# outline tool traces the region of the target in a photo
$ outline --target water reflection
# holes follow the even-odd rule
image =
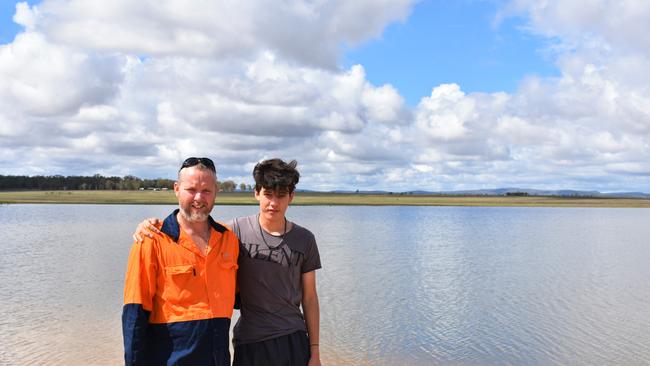
[[[311,229],[318,239],[324,269],[318,273],[321,308],[321,351],[327,364],[410,365],[451,364],[457,365],[650,364],[650,316],[646,306],[650,302],[649,229],[650,209],[622,209],[393,207],[292,207],[289,218]],[[0,299],[0,365],[42,364],[61,365],[112,365],[122,363],[120,320],[123,278],[133,228],[143,217],[167,215],[174,207],[170,206],[58,205],[0,205],[0,281],[3,295]],[[256,212],[253,206],[216,206],[215,215],[220,220]]]

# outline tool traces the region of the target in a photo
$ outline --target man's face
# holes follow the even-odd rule
[[[195,167],[189,167],[181,170],[179,177],[179,181],[174,184],[174,190],[179,202],[180,212],[185,219],[191,222],[199,222],[206,221],[214,205],[214,201],[217,193],[216,181],[213,172],[207,169],[199,169]]]
[[[290,193],[286,190],[268,190],[262,187],[259,192],[255,191],[255,198],[259,201],[260,215],[266,219],[272,221],[279,219],[284,218],[287,209],[294,196],[294,192]]]

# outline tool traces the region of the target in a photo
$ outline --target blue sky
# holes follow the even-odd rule
[[[416,4],[412,14],[407,21],[390,24],[381,36],[346,52],[344,56],[344,65],[361,64],[365,67],[369,80],[376,84],[390,83],[398,89],[410,105],[416,105],[422,96],[427,96],[431,91],[432,86],[447,83],[457,83],[467,92],[514,92],[522,78],[528,75],[552,76],[558,73],[553,61],[547,54],[548,39],[521,31],[522,23],[521,18],[511,18],[497,24],[494,19],[498,9],[496,2],[484,1],[451,1],[429,0]]]
[[[212,156],[218,163],[220,178],[250,183],[250,169],[261,159],[275,157],[299,160],[303,189],[455,190],[506,187],[616,191],[650,191],[650,80],[650,3],[631,0],[590,2],[578,0],[466,0],[460,1],[362,0],[300,1],[275,4],[260,0],[226,4],[218,1],[110,2],[96,0],[47,0],[19,5],[7,1],[0,3],[0,174],[127,175],[173,178],[177,165],[188,156]]]

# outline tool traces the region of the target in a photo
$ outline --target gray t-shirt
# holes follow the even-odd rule
[[[284,236],[274,236],[261,229],[257,215],[235,218],[229,225],[240,239],[239,267],[237,280],[241,302],[240,317],[234,328],[233,342],[237,345],[262,341],[290,334],[301,330],[306,332],[306,326],[300,307],[302,296],[301,274],[321,268],[320,258],[314,235],[308,230],[294,223]]]

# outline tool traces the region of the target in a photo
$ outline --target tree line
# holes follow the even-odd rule
[[[0,190],[126,190],[159,189],[173,189],[174,180],[161,178],[153,179],[143,179],[129,175],[122,177],[115,176],[105,177],[98,174],[91,176],[65,176],[61,175],[41,176],[20,176],[0,175]],[[237,184],[231,180],[227,180],[219,183],[220,190],[227,192],[234,192],[238,187],[240,191],[252,190],[251,186],[244,183]]]

